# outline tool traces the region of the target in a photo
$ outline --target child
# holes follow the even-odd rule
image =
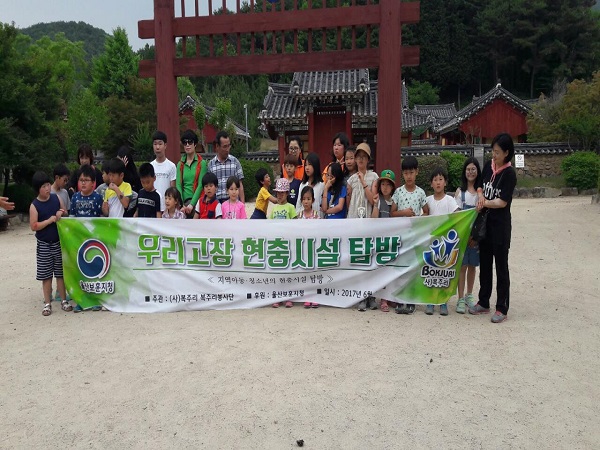
[[[276,198],[270,194],[269,189],[271,182],[270,176],[265,168],[259,168],[255,174],[255,178],[259,186],[261,186],[257,198],[256,197],[255,209],[250,219],[266,219],[267,217],[268,202],[277,203],[277,198]]]
[[[347,189],[343,181],[343,171],[341,165],[336,162],[330,164],[327,173],[327,181],[324,188],[322,197],[321,208],[324,213],[326,219],[342,219],[346,217],[346,201]]]
[[[344,163],[345,161],[344,168],[344,184],[347,184],[349,178],[357,172],[357,168],[355,159],[355,155],[356,147],[354,146],[350,146],[345,150]]]
[[[108,170],[109,184],[104,196],[104,201],[102,209],[104,215],[110,217],[123,217],[125,211],[128,207],[132,196],[132,189],[130,184],[123,181],[125,169],[125,164],[119,158],[113,158],[109,163]]]
[[[314,198],[312,209],[318,212],[320,218],[324,217],[321,211],[321,203],[324,186],[324,184],[321,180],[320,161],[318,155],[315,153],[309,153],[306,157],[304,163],[304,176],[299,189],[301,193],[303,191],[304,187],[309,186],[313,188]],[[297,198],[296,209],[301,208],[301,198]]]
[[[300,200],[303,207],[297,210],[297,219],[320,219],[318,212],[313,209],[314,197],[314,189],[310,186],[305,186],[302,190]]]
[[[65,189],[68,184],[70,172],[68,168],[63,164],[58,164],[54,169],[53,174],[54,178],[54,182],[51,188],[51,192],[56,194],[61,200],[63,202],[64,208],[68,213],[70,209],[71,204],[69,194],[67,190]]]
[[[154,166],[150,163],[143,163],[139,169],[139,174],[142,188],[139,192],[137,202],[137,208],[134,214],[134,217],[150,218],[161,218],[162,216],[161,204],[163,204],[162,195],[155,189],[154,184],[156,180]]]
[[[427,197],[427,203],[430,215],[438,215],[449,214],[459,209],[455,199],[451,196],[446,194],[445,190],[447,185],[448,175],[442,168],[438,167],[432,173],[430,178],[432,187],[434,194]],[[445,303],[440,305],[440,315],[444,316],[448,316],[448,310],[447,303]],[[434,314],[434,305],[427,305],[425,312],[428,316]]]
[[[95,172],[94,182],[93,184],[95,190],[102,182],[102,172],[98,168],[94,166],[94,156],[92,148],[89,144],[83,144],[79,146],[77,154],[77,161],[81,169],[82,165],[90,165]],[[78,191],[80,188],[77,183],[80,174],[78,169],[71,174],[71,179],[69,183],[69,194],[71,195]]]
[[[297,157],[289,153],[284,160],[284,177],[288,180],[290,187],[290,192],[289,190],[287,201],[291,204],[295,206],[297,202],[301,180],[296,178],[295,177]]]
[[[71,202],[71,215],[75,217],[102,217],[103,215],[102,211],[103,199],[101,195],[93,189],[95,173],[94,169],[89,165],[84,165],[79,169],[80,175],[78,180],[78,184],[81,188],[81,190],[73,195]]]
[[[52,278],[55,277],[57,282],[57,289],[62,299],[60,308],[65,311],[71,311],[72,307],[66,299],[66,292],[63,278],[62,257],[58,231],[56,223],[61,217],[64,212],[64,206],[56,194],[51,193],[51,180],[44,172],[38,171],[33,175],[32,182],[33,189],[37,194],[30,207],[30,227],[35,233],[37,240],[36,256],[37,266],[36,279],[42,281],[44,301],[43,316],[49,316],[52,312]]]
[[[409,217],[425,215],[429,214],[425,191],[416,185],[416,178],[418,174],[418,160],[413,156],[406,156],[402,161],[402,173],[405,183],[404,185],[396,189],[392,197],[397,209],[391,213],[392,217]],[[398,314],[412,314],[415,310],[415,304],[406,304],[399,303],[394,311]]]
[[[348,179],[348,218],[367,218],[371,217],[373,208],[373,195],[376,193],[374,184],[378,177],[377,173],[366,169],[371,155],[371,150],[368,144],[362,143],[357,146],[354,156],[357,168],[357,172]]]
[[[162,218],[167,219],[187,219],[186,215],[181,209],[183,203],[179,191],[173,186],[166,189],[164,199],[165,197],[165,209],[162,215]]]
[[[222,211],[221,204],[217,199],[216,194],[218,183],[218,178],[213,172],[207,172],[202,179],[202,183],[203,193],[195,206],[194,219],[218,219],[222,217]]]
[[[376,184],[377,192],[373,197],[373,209],[371,217],[374,218],[391,218],[391,213],[396,211],[396,205],[392,199],[392,194],[395,189],[395,175],[393,171],[386,169],[381,172],[381,175],[378,179]],[[386,299],[381,299],[380,304],[380,310],[383,312],[389,312],[389,305]]]
[[[479,265],[479,250],[477,242],[469,238],[463,259],[458,282],[458,299],[456,308],[456,312],[460,314],[465,314],[467,306],[472,308],[475,304],[472,293],[477,269]],[[470,157],[465,161],[461,177],[461,185],[457,190],[455,196],[455,200],[462,211],[476,207],[478,196],[477,188],[482,185],[481,170],[477,158]],[[465,278],[467,286],[467,293],[465,296]]]
[[[176,175],[176,168],[175,164],[166,158],[167,142],[167,137],[165,133],[161,131],[157,131],[152,135],[153,145],[153,150],[156,157],[151,163],[154,167],[156,179],[155,184],[155,189],[162,195],[161,199],[163,202],[160,209],[164,212],[166,208],[164,195],[169,187],[175,187]]]
[[[277,197],[277,204],[273,207],[269,219],[292,219],[296,218],[296,212],[294,206],[287,202],[287,197],[289,190],[289,183],[287,179],[283,178],[279,178],[276,183],[275,190]]]
[[[96,187],[94,190],[104,198],[104,195],[107,189],[110,182],[110,180],[108,174],[109,161],[102,164],[102,179],[103,183]]]
[[[239,200],[239,193],[240,183],[237,176],[231,176],[227,179],[226,186],[229,199],[221,204],[223,219],[247,219],[245,208],[245,204]]]

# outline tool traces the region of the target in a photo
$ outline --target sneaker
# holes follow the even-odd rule
[[[473,294],[471,293],[469,293],[465,295],[464,299],[468,308],[472,308],[476,303],[474,300]]]
[[[447,303],[445,303],[440,305],[440,315],[444,316],[448,316],[448,308]]]
[[[485,308],[480,305],[478,303],[471,307],[468,308],[469,314],[475,315],[486,314],[490,313],[490,309],[489,308]]]
[[[406,314],[410,314],[409,315],[414,313],[416,309],[416,305],[414,304],[407,304],[406,307]]]
[[[465,314],[466,310],[466,302],[465,298],[460,298],[457,300],[456,311],[457,313],[461,314]]]
[[[307,308],[305,309],[311,308],[311,302],[305,302],[303,306],[305,307],[303,308]]]
[[[367,300],[368,305],[370,310],[377,310],[378,308],[377,304],[376,299],[375,297],[369,297]]]
[[[363,300],[359,302],[358,307],[358,311],[362,312],[366,311],[367,307],[367,301],[365,300]]]
[[[73,309],[74,314],[75,313],[78,313],[84,311],[82,307],[81,306],[77,304]]]
[[[279,308],[280,304],[279,303],[275,303],[271,305],[273,306],[271,307],[275,308]]]
[[[59,303],[63,302],[62,301],[62,299],[58,291],[56,291],[55,294],[54,301],[58,302]]]
[[[426,307],[425,314],[429,315],[433,315],[434,313],[434,305],[427,305]]]
[[[102,311],[102,308],[104,308],[100,305],[94,305],[96,306],[92,306],[91,309],[93,311]]]
[[[285,306],[286,308],[290,308],[293,307],[293,302],[289,301],[287,301],[286,303],[285,301]]]
[[[500,323],[506,320],[507,319],[507,315],[504,314],[499,311],[496,311],[494,315],[492,316],[491,321],[493,323]]]
[[[311,306],[313,308],[319,308],[320,305],[317,303],[312,303]]]
[[[406,309],[404,304],[402,303],[398,303],[395,308],[395,313],[400,314],[406,314]]]

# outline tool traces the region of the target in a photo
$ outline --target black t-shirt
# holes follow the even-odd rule
[[[160,194],[155,190],[151,192],[141,189],[139,192],[137,202],[137,209],[138,217],[151,218],[157,218],[157,212],[161,212],[161,201]]]
[[[294,178],[292,182],[290,182],[290,190],[288,193],[287,198],[287,202],[295,206],[297,203],[297,199],[300,194],[299,189],[301,182],[302,181]]]
[[[508,167],[495,176],[493,182],[490,182],[493,173],[491,167],[491,160],[484,167],[482,173],[484,197],[488,200],[493,200],[497,198],[504,200],[508,204],[503,208],[490,208],[487,220],[487,237],[491,239],[494,244],[510,246],[511,234],[511,215],[510,211],[513,195],[517,180],[516,173],[513,167]]]

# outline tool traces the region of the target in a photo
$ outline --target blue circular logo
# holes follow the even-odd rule
[[[110,254],[105,244],[95,239],[89,239],[82,244],[78,251],[77,262],[80,272],[86,277],[92,279],[101,279],[106,275],[110,268]]]

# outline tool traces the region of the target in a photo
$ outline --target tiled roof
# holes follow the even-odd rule
[[[449,152],[470,156],[473,150],[473,146],[459,145],[448,146],[434,145],[424,145],[422,146],[418,146],[402,147],[401,150],[403,156],[410,155],[417,157],[424,156],[433,156],[441,154],[444,151],[451,151]]]
[[[180,103],[179,108],[179,114],[181,115],[184,111],[189,110],[194,110],[198,104],[196,100],[189,95],[187,95],[185,99]],[[229,118],[229,122],[233,124],[237,137],[242,138],[251,138],[250,134],[243,126],[235,122]],[[207,105],[201,104],[204,108],[206,113],[207,119],[211,116],[215,108]]]
[[[418,112],[430,115],[438,119],[447,119],[455,116],[457,112],[454,102],[449,104],[433,105],[414,105],[414,110]]]
[[[351,70],[325,71],[315,72],[295,72],[293,76],[292,82],[289,86],[289,93],[303,98],[346,95],[361,95],[369,90],[369,73],[368,69],[353,69]]]
[[[471,103],[456,113],[454,117],[445,123],[440,125],[435,129],[439,133],[444,133],[457,128],[460,124],[479,112],[489,104],[497,99],[502,99],[516,108],[526,113],[530,112],[531,108],[527,103],[505,89],[498,83],[495,87],[480,97],[475,97]]]
[[[551,142],[549,143],[515,143],[515,154],[531,155],[560,154],[569,154],[581,149],[565,143],[561,143]],[[424,156],[429,156],[438,155],[444,151],[448,151],[455,153],[467,155],[471,155],[474,148],[474,144],[468,144],[464,145],[450,145],[446,146],[438,145],[424,145],[405,147],[401,149],[403,155]],[[483,146],[485,154],[491,152],[491,146],[488,144]]]
[[[308,108],[307,103],[297,96],[290,93],[289,84],[269,83],[268,92],[263,103],[263,109],[259,115],[260,120],[271,124],[284,122],[297,125],[306,125]],[[373,127],[376,123],[378,107],[378,81],[369,81],[369,88],[360,96],[358,103],[352,103],[352,114],[354,123],[370,123]],[[402,129],[409,130],[423,126],[433,126],[435,121],[433,116],[408,109],[403,109],[402,116]]]

